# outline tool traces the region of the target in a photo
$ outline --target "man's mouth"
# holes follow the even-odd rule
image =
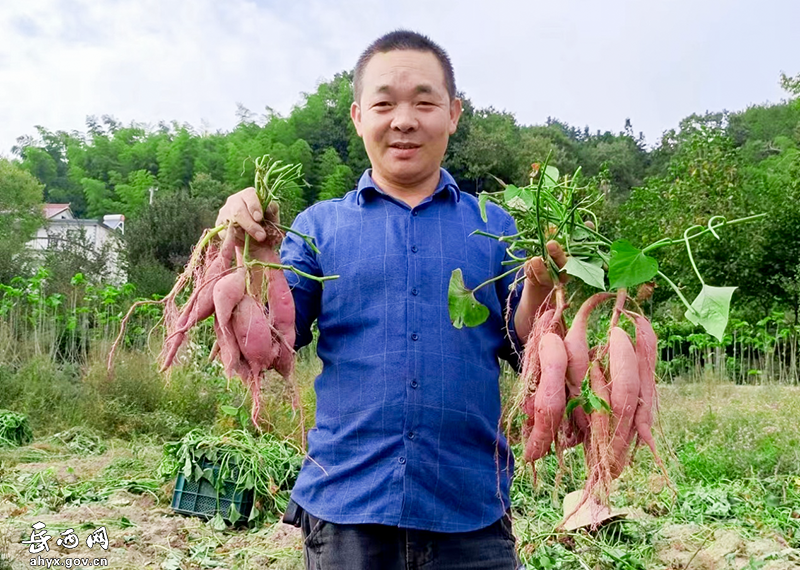
[[[396,143],[392,143],[389,147],[400,149],[412,149],[417,148],[421,145],[415,143],[405,142],[398,142]]]

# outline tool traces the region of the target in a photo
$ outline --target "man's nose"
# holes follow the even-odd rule
[[[393,129],[403,132],[407,132],[415,130],[418,126],[418,122],[416,116],[413,106],[402,104],[396,107],[393,119],[391,125]]]

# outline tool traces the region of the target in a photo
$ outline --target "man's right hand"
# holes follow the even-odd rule
[[[266,218],[266,222],[279,223],[279,216],[278,203],[274,201],[270,203],[265,216],[259,200],[253,187],[249,187],[230,196],[220,210],[217,217],[216,225],[220,225],[229,221],[234,223],[233,228],[237,245],[243,246],[244,242],[245,232],[253,238],[256,243],[251,242],[251,248],[267,247],[267,244],[261,244],[268,237],[262,223]]]

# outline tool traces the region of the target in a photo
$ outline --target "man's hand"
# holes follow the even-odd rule
[[[526,341],[535,320],[537,312],[552,290],[555,285],[542,257],[537,256],[527,261],[524,267],[524,272],[526,277],[519,305],[514,320],[515,329],[518,337],[522,343]],[[551,240],[546,245],[548,255],[553,259],[559,270],[566,264],[567,256],[558,242]],[[559,273],[559,280],[563,283],[567,281],[568,277],[567,273]]]
[[[524,286],[533,290],[535,295],[543,301],[555,285],[542,257],[538,256],[527,261],[524,268],[526,279]],[[547,252],[556,264],[559,270],[566,264],[567,258],[565,253],[558,242],[552,240],[546,243]],[[566,282],[568,276],[564,273],[560,273],[559,278],[562,283]]]
[[[266,218],[266,222],[279,223],[279,217],[278,202],[272,201],[269,205],[265,214],[262,209],[261,205],[254,188],[249,187],[228,197],[227,201],[220,210],[217,217],[216,226],[229,221],[234,222],[233,229],[238,247],[243,246],[245,233],[249,234],[255,241],[250,243],[251,251],[255,248],[270,247],[274,244],[262,243],[267,239],[267,234],[262,223]]]

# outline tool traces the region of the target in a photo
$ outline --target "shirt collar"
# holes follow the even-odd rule
[[[375,192],[386,195],[384,191],[377,186],[371,175],[372,169],[367,169],[362,175],[358,183],[356,190],[356,201],[359,206],[370,192]],[[460,190],[455,180],[448,171],[440,167],[440,177],[436,188],[433,195],[443,192],[449,192],[450,196],[457,202],[460,201]]]

